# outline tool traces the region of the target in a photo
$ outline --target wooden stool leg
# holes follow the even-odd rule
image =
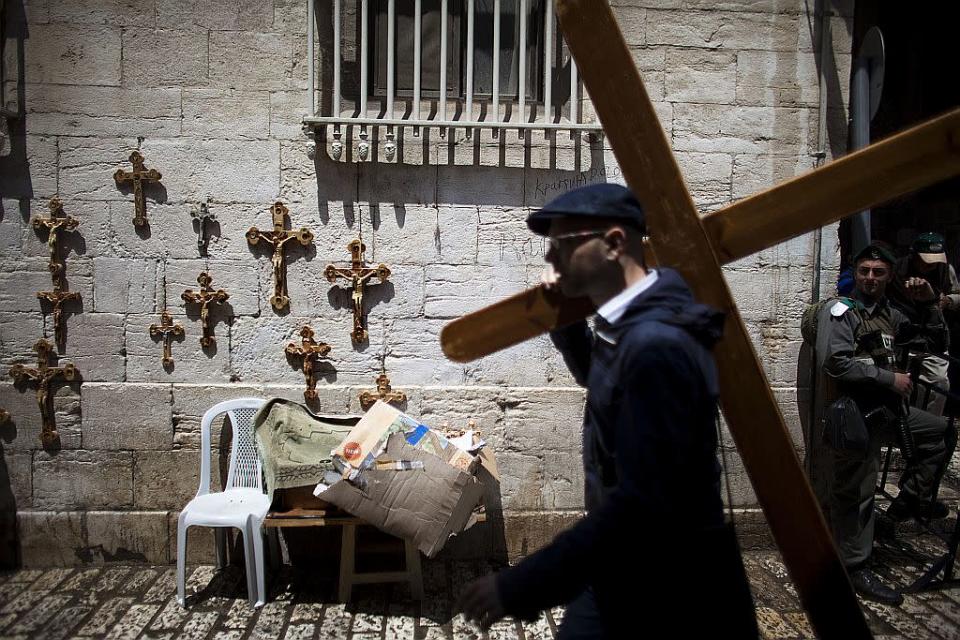
[[[420,552],[410,540],[405,540],[405,555],[406,571],[408,575],[412,596],[416,600],[424,600]]]
[[[338,595],[338,601],[344,603],[348,602],[351,596],[355,572],[356,525],[346,524],[342,528],[341,550]]]

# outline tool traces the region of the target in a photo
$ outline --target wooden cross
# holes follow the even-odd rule
[[[213,290],[211,286],[212,279],[207,272],[201,272],[197,280],[201,287],[200,291],[195,292],[191,289],[187,289],[182,293],[181,297],[186,303],[199,304],[202,327],[202,336],[199,343],[205,348],[210,347],[216,343],[216,339],[213,333],[213,324],[210,319],[209,306],[213,304],[221,304],[229,300],[229,295],[224,289]]]
[[[303,396],[309,401],[315,401],[318,396],[316,389],[316,366],[319,359],[327,356],[331,350],[330,345],[314,341],[314,331],[310,326],[305,326],[300,330],[301,342],[300,346],[293,341],[285,347],[285,353],[291,357],[298,357],[303,359],[302,370],[305,375],[307,387]]]
[[[276,202],[270,209],[273,221],[273,231],[261,231],[256,227],[251,227],[246,234],[248,242],[251,246],[256,245],[261,240],[273,246],[273,254],[272,261],[275,289],[270,301],[274,309],[278,311],[288,307],[289,301],[287,286],[284,246],[288,241],[295,239],[303,246],[310,244],[314,237],[311,231],[303,227],[299,231],[285,230],[285,219],[289,210],[280,202]]]
[[[351,281],[353,308],[353,328],[351,335],[353,342],[360,343],[366,340],[368,335],[363,320],[363,298],[367,281],[376,274],[382,284],[388,279],[391,273],[390,269],[383,263],[374,268],[363,267],[364,261],[365,246],[360,239],[355,239],[348,244],[347,248],[351,253],[351,269],[339,268],[332,264],[327,265],[324,272],[326,279],[333,284],[340,278]]]
[[[35,216],[32,220],[32,225],[36,232],[46,230],[48,235],[47,243],[50,256],[48,265],[55,287],[59,280],[65,265],[58,262],[58,243],[60,231],[74,231],[79,225],[79,220],[64,214],[62,202],[59,198],[55,197],[49,201],[48,207],[51,214],[46,218]]]
[[[38,368],[25,368],[23,364],[14,364],[9,371],[10,377],[20,384],[30,384],[37,387],[37,401],[42,415],[42,425],[41,442],[44,448],[48,449],[56,447],[59,443],[59,435],[56,429],[52,404],[51,389],[52,383],[61,378],[67,381],[72,381],[78,377],[78,372],[73,364],[69,363],[61,367],[52,367],[48,365],[53,349],[52,345],[44,339],[40,339],[33,347],[38,357]]]
[[[201,256],[205,256],[207,252],[207,248],[209,240],[206,230],[207,222],[216,220],[215,214],[210,213],[208,203],[205,202],[200,204],[198,208],[191,211],[191,217],[198,222],[198,238],[197,240],[198,250]]]
[[[183,326],[178,323],[175,324],[169,311],[165,310],[161,313],[160,324],[152,324],[149,328],[151,337],[155,339],[159,337],[163,339],[163,355],[162,360],[163,366],[169,369],[173,367],[174,363],[172,355],[172,338],[178,336],[182,336],[185,334]]]
[[[53,291],[40,291],[36,293],[37,298],[43,302],[49,302],[52,306],[52,310],[54,329],[55,342],[60,353],[65,352],[66,332],[63,304],[66,302],[78,302],[82,299],[80,293],[64,291],[61,287],[60,279],[54,276],[54,287]]]
[[[700,300],[726,312],[725,335],[714,351],[721,379],[721,405],[747,471],[816,635],[823,638],[868,638],[872,637],[817,503],[795,453],[794,446],[719,266],[835,221],[850,214],[960,173],[960,111],[955,111],[701,218],[684,184],[681,173],[609,5],[602,0],[557,0],[557,15],[565,37],[628,185],[647,208],[647,223],[656,260],[680,270]],[[463,363],[584,317],[593,310],[588,300],[570,300],[538,287],[448,324],[440,336],[445,354]]]
[[[146,213],[145,197],[142,188],[143,182],[158,182],[162,177],[161,173],[154,169],[146,170],[144,163],[144,158],[137,150],[130,154],[129,159],[133,166],[133,172],[127,172],[119,168],[114,174],[114,179],[119,187],[128,182],[132,182],[134,186],[135,214],[133,222],[136,227],[142,227],[148,224]]]
[[[358,396],[361,407],[366,410],[378,400],[382,400],[388,403],[401,403],[406,401],[407,397],[405,393],[401,391],[392,391],[390,380],[385,373],[381,373],[376,379],[376,390],[372,392],[370,391],[362,391]]]

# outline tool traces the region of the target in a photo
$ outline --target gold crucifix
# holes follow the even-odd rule
[[[125,183],[132,182],[134,186],[135,214],[133,222],[136,227],[142,227],[148,225],[145,200],[142,186],[144,182],[156,182],[162,179],[162,174],[154,169],[146,170],[144,163],[144,158],[137,150],[130,154],[129,159],[133,166],[133,171],[129,173],[119,168],[114,174],[114,179],[119,187]]]
[[[74,231],[79,225],[79,221],[71,216],[64,214],[62,202],[59,198],[55,197],[49,201],[48,207],[50,212],[47,218],[36,216],[32,219],[32,225],[35,231],[39,232],[45,229],[48,235],[47,243],[50,256],[48,265],[55,287],[65,266],[58,261],[58,243],[60,231]]]
[[[383,263],[374,268],[363,267],[364,261],[365,246],[360,239],[355,239],[346,246],[351,253],[351,269],[339,268],[332,264],[327,265],[324,272],[326,279],[333,284],[339,278],[351,281],[353,308],[353,328],[351,335],[353,342],[360,343],[367,339],[367,331],[364,324],[363,299],[367,281],[376,274],[382,284],[388,279],[391,273],[390,269]]]
[[[165,368],[170,369],[174,366],[174,361],[172,355],[172,338],[178,336],[182,336],[185,334],[183,326],[178,323],[174,323],[172,316],[166,309],[161,314],[160,325],[152,324],[149,328],[151,337],[155,339],[159,337],[163,340],[163,352],[162,363]]]
[[[215,344],[216,340],[213,334],[213,325],[210,318],[209,304],[221,304],[229,300],[229,295],[224,289],[213,290],[211,286],[212,280],[208,273],[202,271],[197,280],[201,287],[200,291],[195,292],[191,289],[186,289],[180,297],[187,303],[199,304],[203,335],[200,340],[202,347],[206,348]]]
[[[316,366],[319,359],[327,356],[331,350],[330,345],[321,342],[319,343],[314,340],[315,333],[311,327],[305,326],[300,330],[301,345],[291,342],[285,347],[285,353],[291,357],[298,357],[303,359],[302,370],[305,376],[307,387],[303,394],[307,401],[315,401],[318,396],[316,390]]]
[[[284,229],[288,208],[280,202],[276,202],[270,209],[273,221],[273,230],[265,232],[254,226],[249,229],[246,235],[249,244],[253,246],[262,240],[273,247],[272,265],[275,289],[270,301],[274,309],[278,311],[288,307],[289,301],[287,284],[285,255],[283,247],[288,241],[295,239],[303,246],[310,244],[314,237],[311,231],[305,227],[297,231]]]
[[[46,302],[52,304],[52,311],[55,341],[58,351],[62,353],[65,349],[66,335],[66,331],[63,304],[66,302],[78,302],[82,299],[80,294],[76,292],[69,292],[62,289],[61,282],[61,278],[54,277],[54,289],[51,291],[40,291],[36,293],[37,298],[42,302]]]
[[[376,390],[371,392],[366,390],[362,391],[358,396],[361,407],[366,410],[378,400],[382,400],[388,403],[401,403],[406,402],[407,398],[406,394],[401,391],[393,391],[389,378],[385,373],[381,373],[376,379]]]
[[[10,416],[9,412],[4,409],[0,409],[0,426],[6,423],[10,420]]]
[[[44,339],[40,339],[33,347],[38,357],[38,367],[34,369],[25,367],[19,363],[12,366],[9,371],[10,377],[20,384],[31,384],[37,387],[37,401],[42,415],[42,423],[41,444],[46,449],[55,448],[59,443],[59,436],[55,425],[51,394],[51,385],[60,377],[67,381],[72,381],[78,377],[78,372],[72,363],[66,364],[62,367],[50,367],[49,362],[53,349],[52,345]]]

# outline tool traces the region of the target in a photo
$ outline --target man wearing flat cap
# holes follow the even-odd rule
[[[720,491],[720,467],[717,460],[718,378],[710,350],[722,332],[723,314],[695,301],[678,272],[667,268],[648,269],[643,258],[644,210],[631,192],[620,185],[598,184],[567,192],[527,218],[529,229],[547,240],[545,283],[569,297],[588,296],[598,308],[592,327],[582,321],[550,334],[577,382],[588,389],[582,433],[586,515],[551,543],[511,568],[475,581],[465,589],[457,608],[486,628],[507,614],[531,620],[543,609],[566,604],[558,639],[652,637],[710,637],[720,628],[736,639],[758,637],[752,601],[733,527],[725,522]],[[682,593],[692,584],[705,594],[692,617]]]
[[[825,496],[820,496],[842,558],[857,592],[866,598],[887,604],[900,605],[903,595],[882,582],[869,566],[875,525],[874,496],[880,462],[880,448],[883,443],[897,442],[907,463],[900,480],[900,492],[886,512],[895,522],[913,517],[940,518],[947,516],[947,507],[931,498],[955,446],[956,437],[943,418],[905,405],[913,386],[908,374],[897,370],[897,345],[919,336],[943,350],[948,334],[931,287],[912,286],[914,301],[925,306],[923,326],[915,327],[903,313],[889,304],[886,294],[896,260],[889,248],[880,242],[867,246],[854,259],[855,286],[851,297],[829,300],[821,309],[817,322],[816,343],[817,363],[823,373],[820,399],[829,406],[824,412],[822,442],[814,441],[811,446],[824,445],[831,455],[832,469]]]
[[[933,232],[924,232],[917,236],[911,246],[910,252],[896,262],[889,294],[892,304],[902,312],[915,324],[923,324],[928,305],[922,300],[917,300],[917,294],[929,286],[951,330],[951,338],[956,339],[954,326],[959,324],[950,320],[960,320],[960,289],[954,269],[948,264],[943,236]],[[949,391],[948,362],[942,357],[943,351],[935,351],[929,341],[917,341],[914,354],[922,358],[921,380]],[[944,395],[934,392],[927,396],[926,392],[918,394],[918,406],[938,415],[942,415],[946,399]],[[920,351],[930,354],[924,356]]]

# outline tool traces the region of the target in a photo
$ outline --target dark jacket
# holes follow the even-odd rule
[[[705,631],[733,630],[735,638],[757,636],[751,598],[733,531],[724,521],[717,456],[717,421],[718,377],[709,349],[721,335],[723,314],[694,301],[686,284],[674,270],[661,269],[654,285],[636,297],[616,324],[599,329],[595,339],[583,321],[552,335],[576,380],[588,389],[583,432],[587,515],[546,547],[498,575],[498,588],[508,614],[531,618],[539,610],[570,601],[588,586],[592,587],[608,637],[636,637],[638,631],[675,628],[685,634],[702,623]],[[693,608],[686,598],[691,588],[699,595]]]

